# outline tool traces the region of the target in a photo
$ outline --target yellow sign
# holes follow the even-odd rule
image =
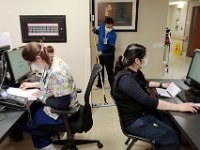
[[[174,49],[174,54],[173,52],[174,56],[178,56],[181,55],[181,47],[179,42],[177,42]]]

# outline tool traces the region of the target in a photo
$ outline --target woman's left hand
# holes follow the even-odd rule
[[[40,91],[38,90],[37,92],[36,90],[33,94],[32,92],[32,96],[39,98],[40,96]]]
[[[162,83],[162,88],[166,88],[165,89],[169,86],[170,83]]]

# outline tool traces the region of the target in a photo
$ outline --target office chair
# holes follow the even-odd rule
[[[95,64],[92,71],[86,90],[84,96],[84,105],[81,105],[80,108],[77,120],[71,122],[67,116],[69,114],[73,114],[72,110],[71,112],[69,111],[52,109],[51,112],[59,114],[63,117],[64,123],[65,124],[54,126],[56,125],[46,125],[41,127],[41,130],[46,131],[52,131],[56,133],[61,132],[67,132],[67,139],[54,141],[53,143],[56,144],[63,145],[61,149],[62,150],[78,150],[77,146],[75,145],[93,143],[97,143],[98,148],[102,148],[103,146],[103,144],[98,140],[76,140],[74,139],[74,135],[77,133],[81,133],[86,132],[90,130],[93,124],[93,122],[91,108],[89,101],[90,95],[91,90],[96,77],[101,72],[102,68],[103,67],[99,64]]]
[[[155,142],[150,139],[145,138],[138,136],[132,135],[126,132],[124,125],[123,125],[121,117],[119,111],[118,106],[116,103],[116,107],[118,114],[119,120],[121,129],[124,135],[128,137],[128,138],[125,143],[127,145],[128,145],[127,149],[125,150],[131,150],[132,147],[135,143],[136,142],[139,140],[145,142],[149,143],[151,146],[152,147],[148,150],[155,150],[154,143]],[[129,145],[130,140],[132,140],[130,144]]]

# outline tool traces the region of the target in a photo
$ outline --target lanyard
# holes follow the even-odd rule
[[[51,73],[49,69],[48,71],[44,69],[44,70],[41,77],[40,82],[41,86],[40,90],[44,90],[42,92],[45,94],[47,94],[48,88],[48,84],[52,71]]]
[[[108,33],[106,34],[105,32],[105,37],[103,38],[107,40],[107,37]]]

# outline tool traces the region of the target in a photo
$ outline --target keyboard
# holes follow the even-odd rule
[[[178,99],[179,97],[181,101],[182,100],[184,102],[189,102],[200,103],[200,93],[189,91],[191,90],[183,90],[177,95]]]

